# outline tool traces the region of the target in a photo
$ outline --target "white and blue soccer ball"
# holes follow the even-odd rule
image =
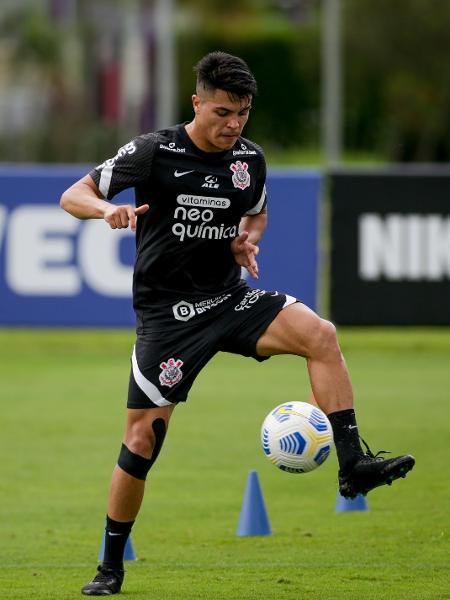
[[[307,403],[298,401],[281,404],[269,413],[263,423],[261,431],[261,440],[263,451],[271,462],[281,470],[291,473],[305,473],[313,470],[320,466],[329,455],[333,444],[333,434],[330,422],[324,413],[317,407]]]

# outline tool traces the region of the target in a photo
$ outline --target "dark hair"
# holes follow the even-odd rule
[[[204,56],[197,64],[194,69],[197,75],[197,92],[199,87],[211,91],[218,89],[226,91],[233,97],[241,98],[253,96],[257,95],[257,84],[254,76],[245,61],[240,58],[221,51],[214,51]]]

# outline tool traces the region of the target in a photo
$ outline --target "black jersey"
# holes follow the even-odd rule
[[[240,137],[231,150],[220,152],[205,152],[196,147],[187,134],[184,123],[158,132],[141,135],[122,147],[114,158],[108,160],[90,173],[103,196],[109,200],[126,188],[135,187],[136,207],[148,203],[151,209],[137,219],[136,244],[137,251],[134,272],[133,287],[134,307],[140,309],[147,309],[156,304],[165,304],[181,298],[193,299],[214,296],[237,289],[241,283],[240,270],[230,249],[231,240],[237,236],[240,219],[245,215],[258,214],[266,205],[265,177],[266,173],[265,161],[261,148],[247,139]]]

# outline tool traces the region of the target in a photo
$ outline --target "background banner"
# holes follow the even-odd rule
[[[331,318],[339,324],[370,325],[427,325],[450,324],[450,169],[433,170],[423,168],[370,172],[335,172],[331,177],[332,234],[331,275]]]
[[[59,207],[60,194],[75,181],[89,171],[90,166],[72,167],[0,167],[0,325],[67,326],[135,326],[131,300],[132,269],[134,258],[134,235],[129,229],[112,231],[103,220],[81,221],[70,216]],[[315,308],[317,291],[320,172],[272,171],[268,175],[269,213],[269,227],[262,242],[258,261],[261,275],[259,281],[249,280],[251,287],[288,292]],[[134,203],[133,190],[128,190],[115,198],[114,202]]]

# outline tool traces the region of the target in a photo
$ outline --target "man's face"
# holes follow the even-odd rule
[[[248,119],[251,106],[251,96],[241,99],[233,98],[224,90],[217,89],[213,91],[202,90],[199,95],[194,95],[192,99],[195,112],[194,124],[197,143],[201,149],[210,152],[224,151],[232,148],[243,129]]]

